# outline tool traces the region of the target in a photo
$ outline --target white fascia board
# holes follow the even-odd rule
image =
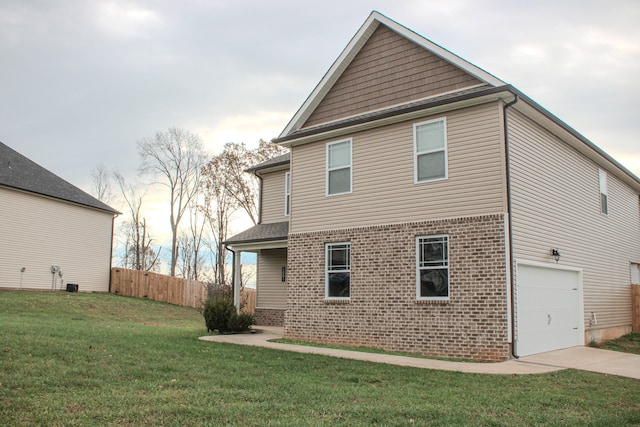
[[[279,144],[289,148],[328,139],[341,138],[359,132],[388,125],[431,116],[454,110],[497,101],[501,99],[510,101],[514,98],[510,92],[506,91],[493,94],[461,101],[445,104],[430,108],[391,116],[379,119],[326,131],[294,139]]]
[[[282,132],[279,137],[283,137],[293,131],[298,129],[324,97],[328,91],[344,71],[378,26],[379,24],[376,20],[375,12],[373,12],[364,23],[329,69],[315,88]]]
[[[227,246],[234,251],[247,252],[257,252],[262,249],[267,249],[286,248],[288,244],[287,245],[287,240],[282,240],[278,241],[267,241],[263,242],[243,243],[236,244]]]
[[[384,24],[397,33],[457,66],[482,81],[494,86],[501,86],[506,84],[505,82],[418,34],[376,11],[373,11],[336,60],[278,137],[281,138],[298,129],[321,101],[380,24]]]
[[[373,12],[376,16],[377,20],[390,28],[399,34],[410,40],[429,51],[453,64],[482,81],[496,87],[506,85],[507,83],[489,73],[448,50],[442,47],[408,28],[377,12]]]

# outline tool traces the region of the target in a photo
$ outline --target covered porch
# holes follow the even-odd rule
[[[226,248],[233,253],[234,278],[233,276],[234,303],[238,311],[240,307],[240,287],[242,267],[242,254],[246,252],[257,254],[256,279],[256,304],[255,315],[257,325],[266,326],[283,326],[287,297],[287,258],[288,222],[277,222],[279,223],[258,224],[224,241]]]

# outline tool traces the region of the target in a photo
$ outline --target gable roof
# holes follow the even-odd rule
[[[6,145],[0,141],[0,186],[3,186],[36,194],[46,196],[100,210],[113,214],[119,214],[119,212],[44,168],[29,159]]]
[[[501,99],[505,103],[514,103],[513,108],[523,113],[551,132],[600,166],[613,173],[640,193],[640,178],[595,144],[516,88],[374,10],[279,136],[272,141],[287,146],[304,144],[331,137],[340,137],[346,134],[424,116],[424,110],[434,113]],[[400,103],[327,120],[308,123],[309,119],[381,24],[397,34],[415,43],[420,47],[450,63],[477,79],[481,84]]]
[[[277,139],[284,138],[300,129],[332,88],[380,25],[384,25],[401,36],[415,43],[426,50],[450,63],[489,86],[494,87],[506,85],[506,83],[489,73],[449,51],[376,11],[373,11],[316,87],[285,128]]]

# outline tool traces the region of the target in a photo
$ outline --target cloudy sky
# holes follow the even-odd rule
[[[361,0],[309,2],[298,0],[220,0],[90,1],[0,0],[0,141],[85,190],[90,190],[90,172],[99,162],[133,177],[139,162],[135,142],[174,125],[197,133],[211,152],[217,152],[226,141],[244,142],[253,147],[260,140],[276,137],[374,8],[382,13],[517,87],[620,161],[625,166],[640,176],[640,0],[538,0],[533,3],[509,0]]]

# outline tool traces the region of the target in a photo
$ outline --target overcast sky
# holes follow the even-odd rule
[[[174,125],[197,133],[210,151],[217,152],[226,141],[243,142],[254,147],[260,138],[270,139],[278,135],[374,8],[382,13],[520,89],[640,176],[640,0],[538,0],[530,2],[507,0],[384,0],[264,1],[220,0],[200,1],[0,0],[0,141],[85,190],[90,190],[90,170],[100,163],[134,177],[139,161],[135,142]]]

